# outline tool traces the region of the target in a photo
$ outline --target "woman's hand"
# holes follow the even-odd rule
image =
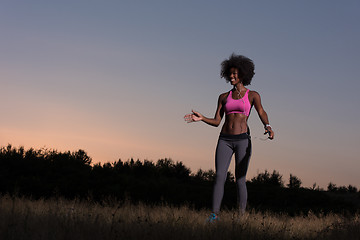
[[[203,115],[198,112],[197,112],[193,110],[192,109],[192,114],[188,114],[184,116],[185,121],[188,123],[200,121],[203,119]]]
[[[272,126],[267,126],[269,127],[265,127],[265,131],[264,135],[269,134],[269,137],[268,137],[271,141],[274,137],[274,132],[271,127]]]

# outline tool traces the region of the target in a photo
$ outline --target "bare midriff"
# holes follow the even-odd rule
[[[225,116],[225,121],[221,131],[221,133],[235,135],[245,133],[247,132],[247,122],[248,116],[238,113],[232,113]]]

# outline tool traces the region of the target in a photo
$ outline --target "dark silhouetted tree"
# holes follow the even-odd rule
[[[287,184],[288,188],[295,189],[299,189],[301,187],[302,181],[297,177],[291,174],[290,173],[289,183]]]
[[[339,189],[336,187],[336,184],[333,184],[331,181],[328,185],[327,190],[330,192],[335,192]]]
[[[349,185],[348,188],[348,192],[353,193],[359,192],[357,191],[359,190],[355,187],[351,185]]]
[[[281,176],[275,169],[271,175],[266,169],[264,173],[260,173],[255,177],[251,179],[251,182],[255,184],[266,184],[281,187],[285,186],[284,185],[282,178],[282,174]]]

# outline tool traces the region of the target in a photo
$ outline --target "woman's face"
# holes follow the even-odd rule
[[[235,85],[240,82],[240,80],[238,76],[238,69],[236,68],[231,68],[229,74],[229,80],[231,84],[231,85]]]

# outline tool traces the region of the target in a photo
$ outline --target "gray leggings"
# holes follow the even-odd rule
[[[227,175],[228,170],[231,160],[233,154],[235,153],[235,175],[237,187],[237,192],[239,207],[241,212],[245,211],[247,199],[246,175],[251,154],[251,143],[250,136],[246,133],[241,134],[237,135],[230,135],[221,133],[218,142],[216,150],[215,158],[216,174],[216,179],[213,191],[213,212],[217,214],[220,210],[221,202],[223,197],[224,191],[224,187]]]

